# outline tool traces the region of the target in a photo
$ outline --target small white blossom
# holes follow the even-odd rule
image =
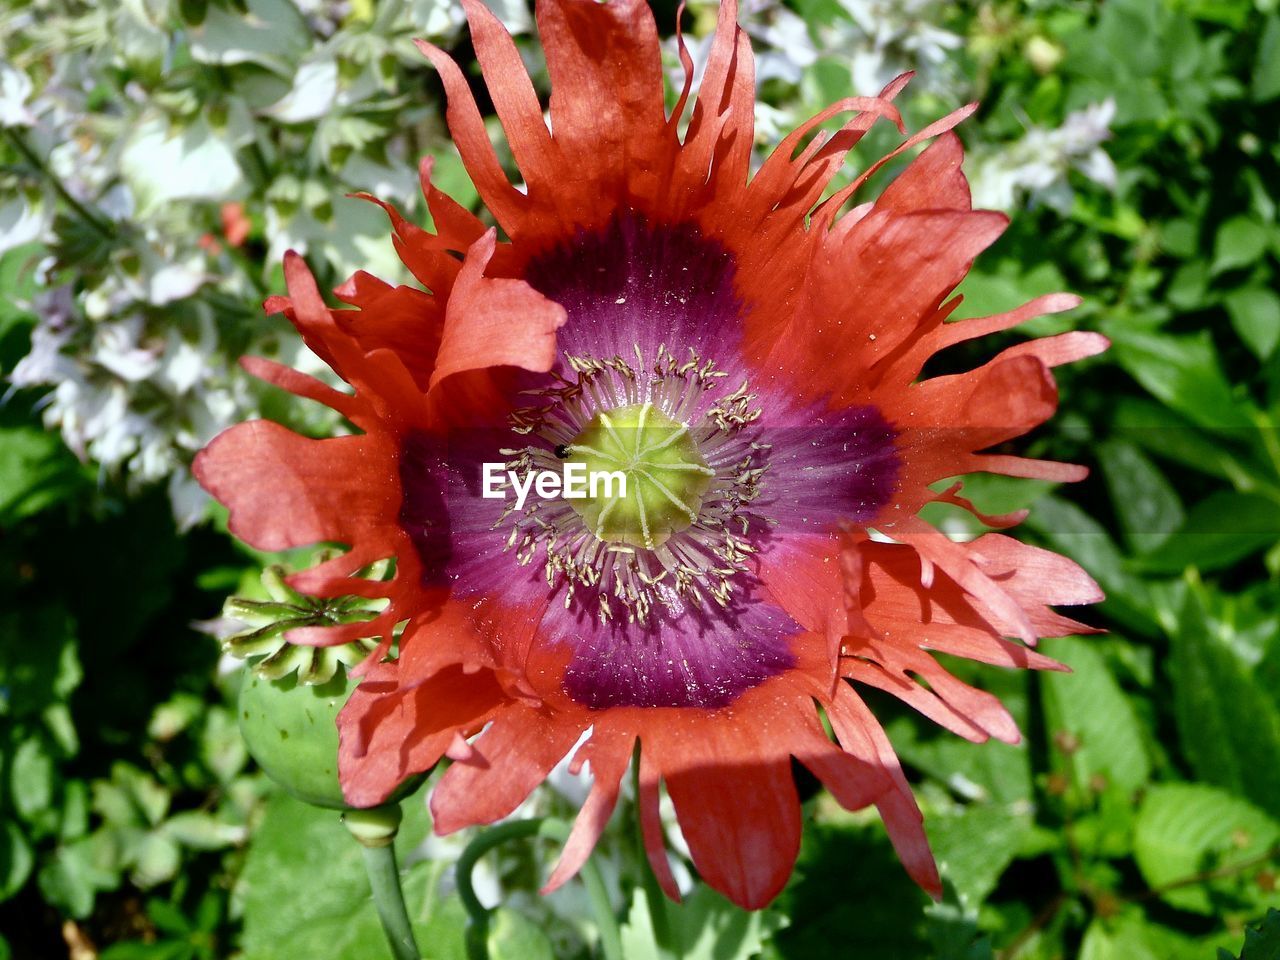
[[[1101,146],[1111,135],[1110,125],[1115,115],[1115,102],[1111,98],[1070,113],[1058,128],[1030,127],[1018,141],[993,147],[979,146],[971,151],[968,168],[976,206],[1010,211],[1025,198],[1066,214],[1070,209],[1074,196],[1067,179],[1069,172],[1074,170],[1108,190],[1116,188],[1116,171],[1113,161]]]
[[[35,116],[26,105],[33,91],[33,84],[27,74],[6,62],[0,62],[0,127],[28,127],[34,124]]]

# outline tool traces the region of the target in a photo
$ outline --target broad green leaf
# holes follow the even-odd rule
[[[1196,256],[1200,252],[1199,239],[1199,226],[1196,221],[1185,219],[1176,219],[1167,221],[1160,225],[1160,237],[1164,250],[1173,255],[1184,259]]]
[[[1230,935],[1224,930],[1207,938],[1196,938],[1157,923],[1134,906],[1125,906],[1118,915],[1098,917],[1087,928],[1079,955],[1079,960],[1205,960],[1214,947],[1228,940]]]
[[[1142,398],[1123,396],[1117,401],[1113,427],[1124,439],[1140,445],[1157,458],[1175,462],[1198,472],[1228,480],[1241,487],[1265,484],[1270,479],[1259,465],[1230,448],[1221,440],[1168,408]],[[1255,429],[1251,426],[1232,435],[1244,438],[1250,447],[1258,447]]]
[[[555,960],[553,945],[545,932],[538,925],[518,911],[500,906],[496,908],[490,922],[488,946],[490,960]],[[424,938],[424,943],[431,943]]]
[[[1205,303],[1210,281],[1209,265],[1203,260],[1192,260],[1182,265],[1174,274],[1166,291],[1165,298],[1168,303],[1180,311],[1191,311],[1201,308]]]
[[[58,435],[33,427],[0,429],[0,527],[9,526],[71,496],[81,486],[78,466]]]
[[[904,762],[936,779],[955,793],[971,801],[986,803],[1013,803],[1026,800],[1032,793],[1032,775],[1026,743],[1013,745],[992,741],[982,744],[975,744],[946,733],[938,736],[921,736],[927,725],[920,723],[918,717],[899,717],[885,725],[897,752]],[[1007,706],[1005,695],[998,694]]]
[[[1150,778],[1151,767],[1141,727],[1131,704],[1112,676],[1101,653],[1086,639],[1068,637],[1045,642],[1043,652],[1071,666],[1072,674],[1046,673],[1040,675],[1047,731],[1052,741],[1062,744],[1068,737],[1075,748],[1067,754],[1055,750],[1055,755],[1078,789],[1090,790],[1097,776],[1126,793],[1133,793]]]
[[[149,943],[138,941],[130,941],[111,945],[99,955],[100,960],[189,960],[193,955],[190,944],[181,941],[169,940],[162,940],[158,942]]]
[[[930,960],[995,960],[992,938],[979,930],[976,915],[971,911],[967,913],[951,903],[945,902],[927,906],[925,928],[933,951],[929,955]]]
[[[1154,396],[1198,424],[1210,429],[1221,428],[1250,429],[1253,424],[1242,401],[1237,401],[1232,387],[1223,374],[1212,338],[1206,329],[1192,335],[1177,335],[1135,330],[1117,323],[1109,326],[1106,332],[1112,337],[1116,359],[1138,382]]]
[[[164,822],[162,829],[165,834],[184,847],[202,850],[215,850],[243,842],[246,836],[246,827],[224,822],[211,813],[195,810],[178,813]]]
[[[1236,332],[1255,355],[1262,361],[1271,355],[1280,339],[1280,297],[1272,290],[1258,285],[1233,291],[1225,299],[1225,305]]]
[[[210,5],[203,26],[190,31],[192,53],[197,61],[210,64],[231,65],[254,62],[287,76],[294,62],[307,51],[310,31],[298,8],[287,0],[252,0],[248,5],[252,15],[244,16],[219,4]]]
[[[1244,796],[1272,814],[1280,817],[1280,708],[1261,686],[1251,670],[1241,662],[1221,634],[1231,627],[1210,620],[1198,589],[1190,589],[1182,608],[1179,628],[1172,632],[1172,669],[1174,710],[1182,747],[1193,770],[1201,778]]]
[[[943,878],[955,888],[961,907],[974,911],[991,894],[1006,867],[1013,861],[1033,824],[1029,811],[1005,805],[970,804],[957,814],[932,816],[926,823],[931,846]]]
[[[1109,440],[1100,445],[1097,452],[1117,516],[1130,547],[1138,553],[1146,553],[1160,544],[1182,525],[1184,516],[1179,496],[1159,468],[1132,443],[1121,440]]]
[[[1246,216],[1236,216],[1223,223],[1215,239],[1212,272],[1217,273],[1250,265],[1256,261],[1265,253],[1270,236],[1266,226]]]
[[[182,860],[181,848],[175,840],[159,831],[138,831],[128,830],[121,833],[127,838],[123,850],[124,859],[129,865],[129,879],[136,887],[146,890],[171,880],[178,874]]]
[[[1267,914],[1261,924],[1246,929],[1245,940],[1242,951],[1236,959],[1224,949],[1219,955],[1220,960],[1280,960],[1280,909],[1268,909]]]
[[[791,924],[773,935],[765,956],[771,960],[825,960],[832,956],[832,944],[849,957],[918,957],[926,955],[927,946],[917,926],[926,897],[907,876],[881,829],[865,826],[812,823],[805,826],[800,858],[790,883],[775,905]]]
[[[154,116],[140,121],[131,130],[121,157],[121,173],[137,198],[142,215],[154,213],[171,201],[228,199],[240,189],[244,181],[233,146],[213,131],[206,119],[200,118],[185,128],[175,128],[164,117]]]
[[[1146,883],[1172,907],[1217,917],[1231,911],[1261,911],[1270,897],[1256,877],[1266,864],[1266,853],[1280,841],[1280,825],[1255,807],[1225,791],[1207,785],[1171,783],[1151,786],[1138,812],[1134,844],[1134,856]]]
[[[37,878],[40,889],[46,901],[73,917],[80,918],[88,916],[92,911],[96,894],[101,891],[113,889],[120,884],[119,849],[108,832],[100,831],[89,837],[58,847],[52,858],[42,864]]]
[[[281,99],[263,112],[282,122],[291,124],[312,121],[324,116],[332,109],[338,90],[338,62],[330,55],[321,54],[304,61],[296,70],[293,88]]]
[[[255,832],[235,894],[243,907],[244,929],[242,944],[246,960],[295,960],[299,957],[323,957],[327,960],[368,960],[371,942],[381,945],[383,934],[373,905],[360,847],[341,824],[337,812],[313,808],[282,794],[269,801],[264,820]],[[435,895],[440,871],[425,861],[409,873],[405,883],[410,915],[423,944],[432,944],[439,959],[464,956],[460,907],[449,908]],[[402,802],[405,818],[395,845],[404,858],[424,837],[429,825],[421,792]],[[436,920],[444,908],[452,911],[443,929]]]
[[[1142,569],[1158,573],[1177,574],[1191,566],[1206,572],[1225,568],[1274,544],[1280,537],[1280,502],[1259,494],[1218,491],[1193,506],[1180,529],[1140,561]]]

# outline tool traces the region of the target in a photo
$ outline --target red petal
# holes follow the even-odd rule
[[[509,233],[513,233],[522,221],[529,205],[528,198],[515,189],[503,171],[485,128],[484,122],[465,78],[459,68],[447,54],[425,41],[417,40],[416,45],[437,69],[445,88],[447,98],[446,121],[464,164],[486,206]]]
[[[745,909],[757,909],[766,905],[781,891],[791,873],[798,852],[801,829],[799,805],[788,756],[762,745],[757,725],[721,723],[703,725],[696,743],[686,740],[678,765],[665,756],[660,760],[677,817],[696,866],[705,881]]]
[[[723,194],[736,194],[746,185],[754,136],[754,107],[755,103],[754,60],[748,36],[737,25],[738,0],[724,0],[720,5],[717,25],[685,141],[685,146],[681,160],[694,175],[703,178],[709,168],[715,173],[709,186]]]
[[[589,758],[593,780],[592,788],[575,821],[570,835],[564,846],[559,861],[541,892],[545,894],[555,890],[577,873],[590,855],[603,832],[617,803],[620,781],[628,766],[635,740],[634,735],[601,730],[594,733],[591,739],[579,749],[579,758],[585,752]]]
[[[567,320],[563,307],[538,293],[522,280],[485,278],[483,273],[493,254],[496,243],[495,231],[489,230],[469,251],[448,303],[442,340],[431,381],[432,388],[451,375],[468,371],[508,365],[535,371],[548,371],[554,362],[556,345],[555,331]]]
[[[672,872],[666,849],[665,835],[660,815],[659,778],[652,757],[642,747],[640,758],[638,808],[645,851],[651,868],[663,892],[671,899],[677,901],[681,900],[678,886]]]
[[[629,182],[646,173],[656,177],[655,165],[666,141],[663,76],[658,37],[651,10],[645,0],[612,0],[604,4],[589,0],[543,0],[535,9],[551,82],[550,113],[554,140],[572,162],[547,175],[559,178],[558,191],[571,190],[580,204],[598,208],[602,199],[612,208]],[[580,218],[581,211],[565,211]]]
[[[396,452],[386,438],[371,434],[313,441],[270,421],[251,421],[226,430],[197,455],[192,471],[202,486],[230,510],[229,528],[234,535],[260,550],[282,550],[327,541],[352,544],[383,543],[387,549],[372,548],[380,557],[392,554],[395,542],[387,527],[399,510],[399,484],[396,475]]]
[[[491,725],[472,745],[476,755],[471,760],[453,763],[432,794],[431,805],[437,834],[445,835],[467,826],[491,823],[510,814],[566,755],[586,726],[554,715],[549,709],[508,702],[494,717]]]
[[[886,189],[876,203],[877,208],[895,210],[901,212],[947,209],[969,210],[972,206],[969,187],[961,168],[964,157],[963,147],[955,133],[948,131],[939,136],[937,140],[922,152]]]
[[[470,28],[472,41],[486,85],[518,167],[531,187],[553,179],[559,156],[543,118],[541,106],[520,55],[506,29],[494,14],[478,0],[462,0]],[[549,60],[551,40],[544,32],[542,38]],[[562,133],[557,125],[557,137]]]
[[[931,895],[940,900],[942,893],[941,881],[924,831],[921,814],[892,747],[879,724],[860,698],[846,684],[841,684],[834,701],[828,708],[828,715],[839,740],[846,751],[882,768],[894,783],[894,788],[882,795],[876,803],[892,842],[908,874]]]
[[[482,725],[504,696],[491,671],[466,672],[460,667],[450,667],[420,681],[407,681],[400,663],[382,663],[370,668],[338,717],[340,735],[339,770],[345,798],[354,806],[371,806],[384,802],[407,777],[430,769],[453,744],[458,733],[465,735]]]

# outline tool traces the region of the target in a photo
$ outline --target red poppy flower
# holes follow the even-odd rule
[[[289,297],[272,299],[354,392],[342,393],[266,360],[245,361],[255,374],[343,413],[360,432],[317,442],[265,421],[236,426],[215,440],[195,464],[200,482],[230,509],[232,531],[264,550],[336,541],[348,552],[291,579],[311,594],[385,596],[390,603],[376,622],[294,631],[293,642],[330,645],[375,632],[386,638],[341,718],[341,779],[350,803],[378,804],[408,775],[452,758],[431,799],[441,833],[507,816],[579,741],[574,763],[589,763],[594,782],[549,887],[573,875],[603,830],[638,742],[639,814],[653,870],[674,897],[657,808],[664,782],[700,876],[744,907],[761,907],[782,889],[796,857],[802,824],[791,763],[798,759],[850,810],[875,803],[910,874],[934,895],[940,888],[915,801],[885,734],[856,691],[858,683],[886,690],[968,740],[1017,740],[1017,728],[997,699],[952,677],[931,655],[936,651],[1006,667],[1056,668],[1028,644],[1085,629],[1049,607],[1098,601],[1097,586],[1071,561],[995,533],[956,544],[917,517],[922,506],[939,499],[970,508],[955,487],[939,495],[928,485],[970,471],[1074,481],[1083,469],[986,452],[1046,421],[1058,402],[1050,368],[1103,350],[1103,337],[1079,332],[1018,344],[971,372],[918,380],[926,359],[949,346],[1076,305],[1077,297],[1051,294],[1004,315],[948,323],[960,298],[947,299],[977,255],[1006,227],[1004,215],[972,210],[954,127],[974,110],[969,106],[920,131],[824,202],[823,194],[850,150],[879,118],[902,126],[892,102],[910,79],[904,75],[874,97],[842,100],[789,135],[753,174],[753,56],[731,0],[724,3],[699,92],[691,103],[691,63],[676,107],[666,112],[657,32],[644,0],[541,0],[536,13],[552,87],[549,125],[512,40],[481,3],[466,2],[477,58],[525,186],[506,178],[463,74],[444,53],[422,44],[447,88],[449,126],[467,169],[506,241],[432,185],[429,160],[421,173],[434,231],[414,227],[388,206],[397,251],[423,287],[393,287],[360,272],[336,292],[351,309],[328,309],[300,258],[286,258]],[[521,504],[482,496],[482,464],[497,460],[524,480],[569,463],[621,472],[633,489],[579,499],[531,494]],[[886,160],[932,140],[878,199],[844,209]],[[359,570],[385,556],[397,562],[393,580],[362,580]],[[813,132],[844,113],[851,117],[829,137]],[[387,658],[395,625],[404,623],[395,660]]]

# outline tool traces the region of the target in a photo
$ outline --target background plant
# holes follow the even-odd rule
[[[915,126],[973,97],[984,107],[963,129],[977,200],[1013,212],[1013,226],[965,283],[965,316],[998,311],[1057,288],[1083,292],[1088,303],[1070,317],[1035,321],[1046,333],[1065,322],[1104,331],[1116,345],[1105,357],[1063,373],[1064,413],[1032,441],[1029,453],[1091,464],[1093,477],[1071,488],[973,478],[969,492],[991,512],[1031,506],[1024,534],[1076,557],[1108,590],[1097,617],[1107,636],[1046,643],[1073,675],[983,674],[1027,732],[1023,746],[969,745],[877,701],[919,791],[948,892],[933,906],[902,875],[876,819],[848,815],[814,794],[800,869],[774,908],[747,916],[700,889],[669,914],[668,952],[703,958],[891,957],[1122,960],[1280,956],[1280,893],[1280,438],[1280,284],[1280,14],[1265,0],[1075,0],[946,4],[925,0],[750,0],[743,16],[761,58],[761,144],[829,102],[914,68],[922,93],[907,102]],[[344,194],[367,189],[416,212],[416,158],[437,155],[437,180],[466,203],[472,197],[442,131],[437,80],[409,43],[424,34],[469,59],[458,8],[446,1],[321,3],[284,0],[126,0],[108,5],[39,0],[0,11],[0,363],[10,383],[0,420],[0,958],[363,958],[381,942],[356,850],[334,818],[279,795],[244,756],[231,706],[241,673],[192,622],[215,619],[227,594],[253,591],[269,559],[234,545],[186,472],[191,454],[226,424],[261,413],[319,434],[337,426],[253,383],[234,363],[244,352],[307,360],[288,325],[259,311],[263,294],[280,291],[279,253],[295,246],[331,286],[357,268],[396,275],[382,214]],[[543,841],[525,837],[488,853],[473,876],[482,901],[502,904],[489,925],[493,956],[586,957],[597,923],[579,883],[543,900],[535,892],[547,866]],[[466,916],[453,868],[467,838],[429,839],[420,796],[406,801],[401,855],[419,938],[433,957],[464,957]],[[619,816],[599,858],[628,957],[650,957],[649,909],[626,820]],[[581,798],[577,782],[561,771],[520,815],[562,815]],[[686,16],[695,56],[715,7],[695,2]],[[521,0],[494,4],[515,32],[531,29]],[[975,533],[958,513],[938,517],[956,537]],[[674,4],[656,4],[660,25],[674,26]]]

